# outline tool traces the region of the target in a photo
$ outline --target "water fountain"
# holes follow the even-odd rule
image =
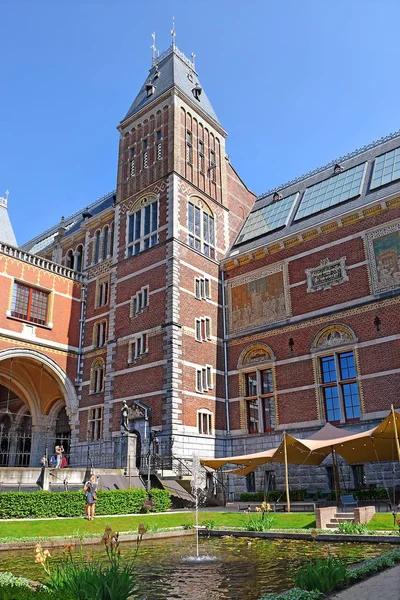
[[[195,500],[195,519],[196,541],[196,555],[192,556],[186,557],[185,561],[190,562],[211,562],[217,560],[217,558],[209,555],[200,555],[199,550],[199,503],[205,496],[204,492],[205,480],[204,470],[201,466],[199,456],[193,453],[192,466],[191,492]]]

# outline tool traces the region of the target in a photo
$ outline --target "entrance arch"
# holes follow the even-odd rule
[[[0,443],[0,466],[40,466],[42,455],[54,453],[53,446],[58,444],[56,437],[68,440],[68,449],[71,431],[77,420],[78,400],[73,384],[64,371],[55,361],[38,351],[29,349],[12,348],[0,352],[0,435],[3,439]]]

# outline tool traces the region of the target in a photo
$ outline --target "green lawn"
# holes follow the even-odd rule
[[[18,539],[22,538],[53,537],[66,537],[102,533],[108,524],[115,530],[121,532],[136,532],[139,523],[145,524],[150,530],[184,526],[189,523],[195,524],[195,516],[193,512],[185,513],[165,513],[120,517],[99,517],[90,522],[82,518],[48,520],[16,521],[1,522],[0,527],[1,542],[11,538]],[[273,529],[309,529],[315,527],[315,515],[311,513],[293,513],[289,514],[279,513],[274,515],[275,519]],[[224,512],[202,512],[199,518],[200,525],[210,520],[214,522],[214,528],[244,528],[246,516],[240,513]],[[389,513],[378,513],[374,517],[367,527],[372,530],[393,530],[393,516]]]

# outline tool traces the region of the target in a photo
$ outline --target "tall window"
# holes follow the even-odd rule
[[[88,441],[92,441],[101,439],[102,435],[103,411],[102,407],[97,407],[95,408],[89,409],[88,414]]]
[[[103,346],[106,342],[106,335],[107,323],[106,321],[102,321],[100,322],[95,324],[94,328],[93,343],[94,346],[99,347]]]
[[[147,334],[143,333],[135,337],[134,341],[131,342],[130,347],[130,353],[129,362],[133,362],[139,358],[143,355],[148,351],[147,342]]]
[[[272,369],[255,370],[249,373],[245,373],[245,398],[247,406],[247,420],[249,433],[258,433],[261,431],[269,431],[273,430],[275,426],[274,409],[274,385]]]
[[[204,409],[198,411],[198,430],[199,434],[206,435],[210,435],[212,431],[212,413],[208,410]]]
[[[203,173],[204,171],[204,142],[201,140],[199,140],[198,145],[198,161],[199,171]]]
[[[209,175],[210,179],[215,182],[216,177],[215,176],[216,167],[215,152],[212,150],[210,150],[210,158]]]
[[[104,388],[104,375],[105,371],[104,367],[104,363],[102,359],[98,359],[93,363],[91,371],[91,393],[97,393],[102,392]]]
[[[109,285],[108,278],[107,279],[99,280],[98,282],[97,295],[96,308],[98,308],[107,304],[108,302]]]
[[[198,277],[199,278],[195,278],[195,297],[200,300],[205,299],[210,299],[211,297],[211,292],[210,279],[206,278],[202,278]]]
[[[193,156],[192,138],[192,134],[189,130],[186,133],[186,159],[187,163],[192,164]]]
[[[15,282],[14,284],[11,307],[11,316],[40,325],[46,325],[47,321],[49,293]]]
[[[130,177],[134,177],[135,173],[135,149],[133,146],[130,150],[130,154],[129,173]]]
[[[141,312],[144,308],[148,307],[149,291],[148,285],[139,291],[136,295],[132,297],[131,312],[131,317],[133,317]]]
[[[353,352],[345,352],[341,353],[335,353],[320,359],[323,398],[325,406],[326,420],[330,422],[342,422],[358,420],[361,414],[355,362]]]
[[[76,252],[75,259],[75,267],[74,267],[76,271],[80,272],[82,271],[83,263],[83,245],[81,244],[77,246]]]
[[[103,239],[102,256],[102,260],[106,260],[106,259],[108,255],[109,235],[109,228],[110,227],[106,226],[103,231]]]
[[[100,230],[97,230],[95,234],[94,242],[93,261],[96,265],[99,261],[100,251]]]
[[[197,250],[210,257],[215,258],[214,224],[214,218],[208,207],[203,206],[201,207],[190,202],[188,203],[188,228],[189,232],[188,241],[189,245]]]
[[[129,257],[157,244],[158,238],[157,234],[158,224],[158,201],[155,199],[143,199],[141,208],[128,216],[128,232],[127,255]]]
[[[211,339],[211,319],[208,317],[202,317],[195,320],[195,339],[200,342],[207,341]]]
[[[209,391],[213,387],[212,376],[212,370],[211,366],[207,365],[203,368],[196,370],[196,391],[202,393]]]
[[[148,140],[147,138],[143,140],[143,146],[142,161],[142,165],[144,169],[147,169],[148,167]]]
[[[159,129],[156,133],[156,153],[157,161],[163,160],[162,159],[162,131],[160,130]]]

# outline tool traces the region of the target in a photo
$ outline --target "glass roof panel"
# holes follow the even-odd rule
[[[360,194],[362,186],[367,162],[357,166],[332,177],[326,180],[307,188],[301,201],[294,220],[298,220],[350,199]]]
[[[380,186],[400,178],[400,148],[388,152],[376,158],[374,165],[370,188],[372,189]]]
[[[286,224],[289,215],[294,204],[298,197],[297,191],[296,193],[277,201],[271,203],[264,207],[251,212],[236,243],[240,243],[245,242],[270,232]]]

